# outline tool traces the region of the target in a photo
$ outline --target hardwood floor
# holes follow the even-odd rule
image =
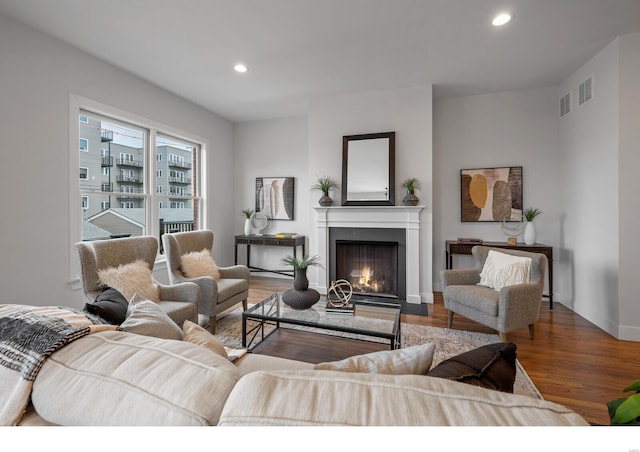
[[[528,329],[510,333],[507,339],[517,345],[518,359],[545,399],[561,404],[574,410],[591,423],[609,425],[609,420],[606,405],[608,401],[623,396],[622,389],[640,377],[640,343],[617,340],[559,303],[555,303],[553,312],[544,300],[540,320],[536,323],[535,340],[530,340]],[[447,322],[447,313],[440,293],[436,291],[434,304],[428,305],[429,317],[402,314],[402,321],[406,323],[446,328]],[[277,290],[285,290],[291,288],[291,280],[252,276],[249,303],[255,303]],[[453,319],[453,329],[492,333],[496,331],[457,315]]]

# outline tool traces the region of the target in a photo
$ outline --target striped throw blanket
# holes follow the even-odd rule
[[[14,425],[18,424],[28,405],[32,387],[38,373],[49,355],[73,341],[94,332],[117,329],[116,326],[106,324],[95,316],[69,308],[48,306],[44,307],[10,304],[0,306],[0,425]]]

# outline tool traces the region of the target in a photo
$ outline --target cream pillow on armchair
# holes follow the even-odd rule
[[[480,275],[481,280],[478,284],[498,291],[505,287],[529,282],[531,262],[531,258],[511,255],[490,250]]]
[[[113,288],[120,292],[129,301],[136,293],[144,298],[155,302],[159,301],[159,294],[158,289],[153,280],[152,274],[151,270],[146,262],[142,260],[138,260],[128,264],[124,264],[117,267],[111,267],[97,271],[100,284]]]
[[[196,251],[185,254],[181,256],[181,268],[186,277],[193,279],[204,276],[209,276],[216,280],[216,281],[220,279],[220,273],[216,264],[212,257],[210,250],[205,248],[201,251]]]

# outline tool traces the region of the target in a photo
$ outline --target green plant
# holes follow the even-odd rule
[[[250,209],[246,209],[242,210],[242,212],[245,216],[249,220],[254,212],[254,210]]]
[[[534,218],[543,213],[540,209],[536,208],[528,207],[530,208],[525,209],[523,213],[523,215],[526,221],[530,222],[534,220]]]
[[[318,255],[310,256],[306,256],[299,258],[290,255],[285,257],[280,261],[285,265],[290,265],[297,269],[305,269],[312,266],[321,266]]]
[[[311,190],[315,190],[320,191],[326,196],[328,196],[328,194],[331,189],[337,189],[339,186],[337,182],[332,178],[328,176],[323,176],[318,178],[316,182],[311,186]]]
[[[401,187],[405,189],[410,192],[421,189],[421,184],[417,178],[408,178],[401,183]]]
[[[633,395],[625,398],[621,398],[608,402],[607,404],[611,425],[640,425],[640,380],[637,380],[622,390],[622,392],[636,391]]]

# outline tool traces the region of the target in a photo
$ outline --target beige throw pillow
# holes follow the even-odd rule
[[[481,280],[478,284],[498,291],[505,287],[529,282],[531,262],[531,258],[511,255],[490,250],[480,275]]]
[[[223,357],[228,359],[228,356],[222,343],[219,342],[212,334],[202,327],[195,323],[185,319],[183,326],[183,340],[203,347]]]
[[[316,364],[313,369],[320,370],[333,370],[349,372],[374,373],[383,374],[406,375],[410,374],[421,375],[426,375],[430,369],[435,351],[435,343],[428,343],[400,349],[375,352],[351,357],[338,361]]]
[[[211,253],[209,249],[204,249],[201,251],[195,252],[191,252],[181,256],[181,267],[184,274],[189,278],[196,278],[204,276],[209,276],[215,279],[216,281],[220,279],[220,274],[216,264],[212,257]]]
[[[117,267],[111,267],[104,269],[98,271],[98,277],[101,284],[115,289],[121,293],[129,301],[136,293],[148,300],[155,301],[159,301],[158,287],[154,284],[151,270],[145,261],[141,260],[136,261],[128,264],[124,264]]]
[[[182,340],[183,334],[180,328],[156,303],[142,298],[135,294],[130,301],[125,321],[119,326],[126,331],[137,334],[165,339]]]

